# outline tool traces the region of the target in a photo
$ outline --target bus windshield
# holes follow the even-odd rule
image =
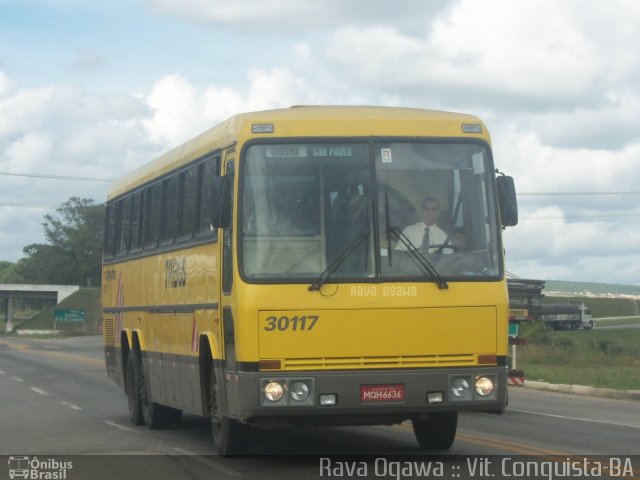
[[[489,151],[483,143],[439,141],[395,141],[386,143],[352,142],[253,144],[246,149],[241,171],[239,222],[242,273],[248,281],[293,282],[314,281],[331,266],[331,281],[434,281],[434,272],[447,280],[465,280],[500,278],[502,269],[499,253],[499,226],[494,198],[492,165]]]

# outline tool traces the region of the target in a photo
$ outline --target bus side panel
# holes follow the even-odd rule
[[[115,331],[116,319],[114,315],[103,315],[102,329],[105,352],[105,360],[107,372],[109,377],[122,387],[124,388],[124,382],[120,349],[116,344],[116,335]]]
[[[105,265],[103,269],[103,292],[105,357],[109,376],[124,389],[124,380],[119,331],[134,330],[139,337],[150,401],[197,413],[203,413],[199,366],[199,337],[201,332],[210,332],[214,343],[220,346],[221,325],[218,309],[219,282],[217,244],[208,243],[142,257]]]

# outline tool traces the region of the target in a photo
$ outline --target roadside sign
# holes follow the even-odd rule
[[[508,335],[511,337],[516,337],[518,336],[519,328],[519,324],[517,323],[509,323],[509,331]]]
[[[54,309],[54,318],[55,322],[84,322],[86,317],[85,310],[79,309],[75,310],[69,309]]]
[[[509,320],[512,321],[522,320],[524,321],[528,320],[529,316],[529,312],[528,309],[516,309],[510,308],[509,311]]]

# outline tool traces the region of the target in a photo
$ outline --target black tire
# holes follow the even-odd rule
[[[140,364],[135,351],[131,351],[127,357],[126,368],[126,376],[125,380],[126,384],[126,390],[128,402],[129,415],[131,422],[135,425],[143,425],[144,421],[140,391]]]
[[[219,389],[216,380],[214,371],[212,368],[209,390],[209,404],[211,415],[212,434],[214,442],[214,446],[218,454],[224,456],[233,456],[247,454],[250,444],[250,429],[248,425],[241,423],[222,414],[219,404]]]
[[[457,420],[458,416],[457,412],[439,412],[430,414],[427,419],[415,418],[412,421],[414,433],[421,449],[429,451],[434,450],[449,450],[454,442],[457,428]]]
[[[141,368],[141,385],[140,389],[141,393],[141,404],[143,413],[144,421],[149,428],[154,430],[167,428],[169,425],[180,422],[182,414],[181,410],[159,404],[150,400],[148,393],[150,390],[149,385],[149,381],[144,373],[144,368]]]

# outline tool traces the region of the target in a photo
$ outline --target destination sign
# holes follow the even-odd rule
[[[265,156],[268,158],[279,158],[302,157],[307,157],[307,149],[305,145],[266,145]]]
[[[351,146],[347,145],[316,145],[311,147],[313,157],[345,157],[349,158],[353,156],[353,150]]]

